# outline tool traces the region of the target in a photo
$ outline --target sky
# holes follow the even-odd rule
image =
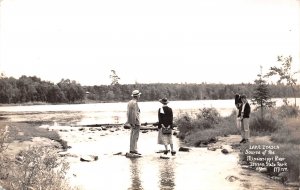
[[[56,83],[63,78],[74,80],[83,85],[98,85],[111,83],[111,70],[115,70],[121,84],[146,83],[221,83],[225,84],[244,83],[253,83],[260,71],[260,65],[264,74],[272,66],[281,66],[277,61],[277,55],[293,56],[292,70],[296,71],[300,70],[300,0],[292,0],[187,0],[183,1],[173,0],[153,0],[149,1],[131,0],[37,0],[0,0],[0,69],[6,76],[18,78],[23,75],[36,76],[42,79]]]

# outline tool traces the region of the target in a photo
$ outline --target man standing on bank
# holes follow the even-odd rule
[[[241,114],[240,119],[241,117],[241,127],[242,139],[241,143],[245,143],[249,142],[250,135],[249,120],[251,110],[250,105],[247,100],[246,96],[245,95],[241,95],[241,99],[243,103],[242,105]]]
[[[130,124],[131,128],[130,139],[130,153],[141,155],[137,150],[137,143],[139,136],[141,123],[140,120],[140,110],[138,105],[138,101],[140,97],[141,93],[140,94],[139,90],[134,90],[132,93],[132,101],[131,99],[128,103],[127,110],[127,123]]]
[[[167,98],[163,98],[158,101],[162,103],[162,107],[158,109],[158,121],[159,119],[158,127],[159,131],[158,132],[158,144],[161,144],[165,146],[165,149],[164,154],[166,154],[168,153],[168,149],[167,147],[169,144],[171,149],[171,153],[173,156],[177,153],[174,150],[172,138],[173,122],[173,112],[171,108],[167,105],[169,102]]]

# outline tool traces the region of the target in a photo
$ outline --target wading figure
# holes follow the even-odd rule
[[[168,152],[168,147],[166,146],[170,145],[171,150],[171,154],[174,155],[177,153],[174,150],[172,138],[173,122],[173,112],[171,108],[167,105],[170,102],[166,99],[168,98],[164,98],[159,100],[163,105],[162,106],[158,111],[158,122],[159,120],[158,127],[158,144],[161,144],[165,146],[165,149],[164,154],[167,154]]]
[[[139,90],[134,90],[132,93],[132,101],[131,99],[128,103],[127,110],[127,123],[130,124],[131,129],[130,138],[130,153],[141,155],[137,150],[137,143],[139,136],[141,123],[140,120],[140,110],[138,105],[138,101],[140,97],[141,93],[140,94]]]

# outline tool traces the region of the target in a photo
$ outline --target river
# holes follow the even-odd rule
[[[97,190],[102,189],[123,190],[183,190],[187,189],[192,190],[234,190],[253,189],[257,190],[271,189],[276,190],[289,189],[278,183],[269,179],[265,176],[253,171],[242,169],[239,163],[238,151],[233,151],[229,154],[223,154],[219,148],[215,151],[211,151],[206,148],[198,148],[190,147],[190,152],[178,152],[180,146],[186,145],[174,136],[173,138],[175,149],[177,152],[176,156],[170,156],[169,159],[160,159],[161,153],[155,153],[164,148],[157,144],[157,131],[150,131],[146,133],[140,133],[138,144],[138,149],[142,154],[142,158],[128,158],[124,156],[129,147],[129,131],[122,128],[110,130],[93,131],[86,128],[80,131],[78,127],[71,127],[74,125],[91,124],[112,123],[124,123],[126,120],[126,113],[127,103],[100,103],[96,104],[55,105],[13,106],[0,107],[0,116],[5,118],[13,122],[28,122],[39,123],[41,126],[50,130],[57,130],[62,139],[66,140],[71,148],[66,151],[67,155],[66,157],[70,164],[70,168],[67,175],[71,184],[78,187],[83,190]],[[181,112],[196,112],[199,108],[210,107],[216,108],[222,116],[228,115],[235,109],[233,100],[201,100],[197,101],[174,101],[169,104],[175,112],[175,116]],[[142,122],[157,122],[157,111],[161,104],[157,102],[140,102],[139,105],[141,110]],[[217,142],[224,147],[230,150],[230,143],[240,141],[239,135],[221,139]],[[98,156],[98,160],[90,162],[81,162],[80,157],[90,155]]]

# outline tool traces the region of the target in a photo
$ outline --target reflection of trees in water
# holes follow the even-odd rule
[[[131,176],[131,181],[132,179],[131,187],[127,189],[129,190],[143,190],[142,183],[140,179],[140,169],[139,160],[137,159],[129,159],[131,160],[130,166]]]
[[[175,179],[174,168],[174,164],[175,164],[173,160],[162,160],[162,161],[159,165],[159,175],[160,189],[163,190],[173,190],[175,186],[174,177]]]

